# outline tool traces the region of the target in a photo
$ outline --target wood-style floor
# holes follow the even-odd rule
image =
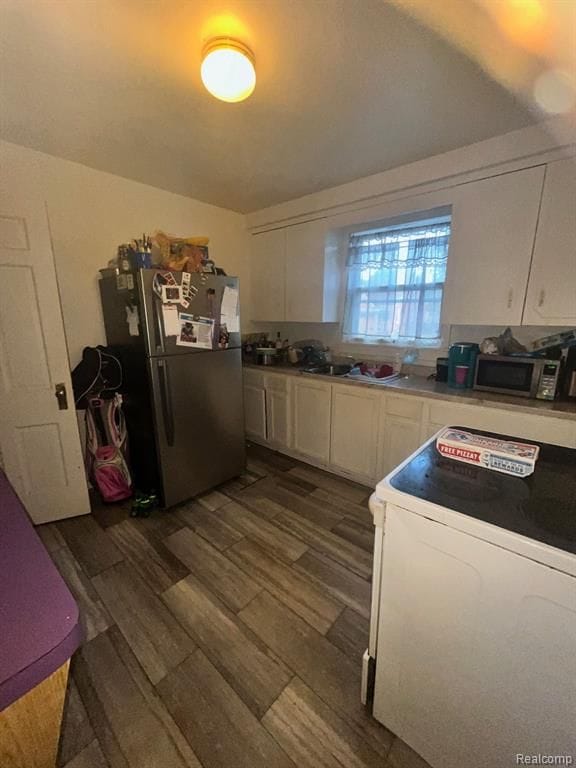
[[[73,659],[58,765],[68,768],[377,768],[425,768],[425,762],[366,713],[359,700],[361,656],[367,646],[373,537],[372,521],[366,504],[370,490],[256,446],[250,448],[247,474],[217,490],[169,512],[156,512],[148,519],[129,518],[125,507],[95,507],[93,515],[43,526],[38,531],[79,603],[87,641]]]

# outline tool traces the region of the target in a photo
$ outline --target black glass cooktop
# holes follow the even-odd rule
[[[540,453],[533,474],[523,479],[456,461],[440,455],[433,441],[389,481],[392,487],[400,491],[569,552],[576,553],[576,450],[509,436],[467,429],[478,434],[499,438],[519,440],[540,446]]]

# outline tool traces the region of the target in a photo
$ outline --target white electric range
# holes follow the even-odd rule
[[[378,484],[370,502],[376,528],[370,643],[364,659],[363,700],[371,704],[374,716],[436,768],[504,768],[520,764],[525,755],[566,757],[566,762],[538,763],[576,765],[576,450],[543,444],[534,473],[526,478],[517,478],[443,457],[435,449],[435,436]]]

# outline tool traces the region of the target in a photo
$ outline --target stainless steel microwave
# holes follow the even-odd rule
[[[529,357],[486,355],[477,355],[473,388],[479,390],[545,400],[553,400],[556,394],[560,369],[560,361]]]

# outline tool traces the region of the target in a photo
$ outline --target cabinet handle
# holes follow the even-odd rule
[[[538,306],[540,307],[543,306],[545,299],[545,291],[546,290],[542,289],[539,294],[538,302]]]
[[[513,297],[513,290],[511,287],[508,292],[507,305],[507,307],[510,309],[512,307]]]

